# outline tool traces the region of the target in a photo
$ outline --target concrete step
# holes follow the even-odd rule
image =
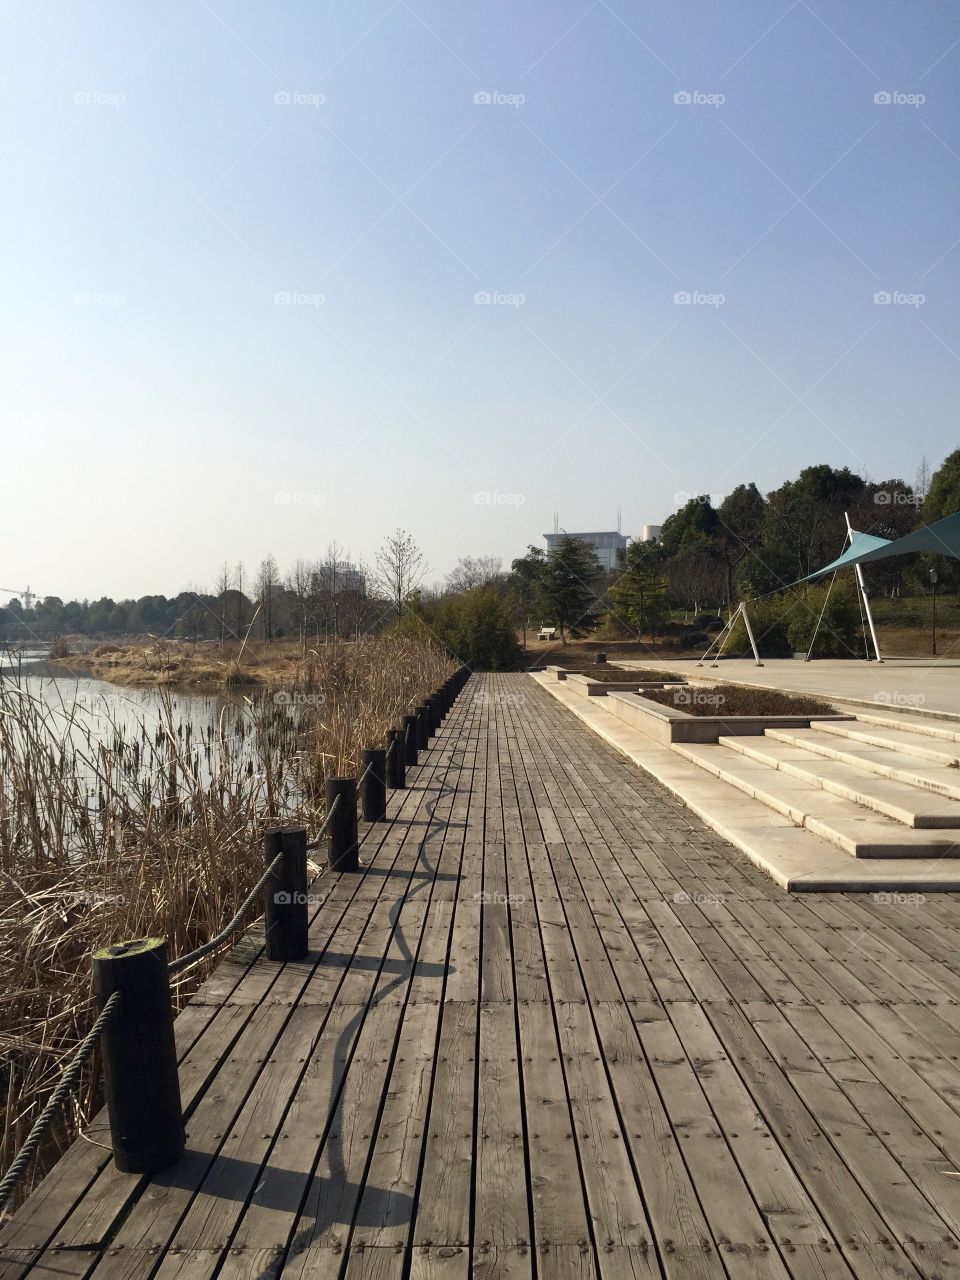
[[[960,833],[913,830],[810,783],[786,775],[770,765],[756,762],[716,744],[673,744],[674,751],[745,794],[757,800],[856,858],[909,858],[960,857]]]
[[[915,829],[943,829],[960,828],[960,802],[894,779],[882,777],[858,767],[764,736],[729,736],[719,738],[720,744],[758,763],[763,764]]]
[[[886,778],[893,779],[938,795],[960,800],[960,774],[947,766],[934,764],[923,758],[910,756],[906,753],[855,742],[823,731],[823,722],[818,722],[818,729],[767,729],[765,736],[853,766]]]
[[[930,718],[904,712],[896,713],[881,713],[865,712],[858,709],[856,713],[856,719],[864,724],[893,729],[904,729],[912,733],[948,742],[960,743],[960,728],[950,727],[949,723],[938,722]]]
[[[911,728],[886,728],[861,721],[858,716],[856,720],[818,722],[818,729],[855,742],[906,754],[948,767],[960,768],[960,744],[936,740],[917,733]]]
[[[604,706],[605,699],[585,699],[565,695],[565,685],[544,672],[529,677],[608,743],[667,788],[697,816],[788,892],[917,892],[960,891],[960,859],[854,859],[825,840],[723,782],[691,762],[610,714]]]

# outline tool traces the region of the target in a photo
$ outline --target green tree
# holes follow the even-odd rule
[[[941,465],[934,473],[922,508],[923,523],[930,523],[960,511],[960,448],[947,456]]]
[[[712,506],[709,493],[691,498],[677,511],[666,518],[662,526],[660,543],[667,556],[672,558],[681,554],[704,550],[707,545],[714,545],[720,530],[720,520],[716,509]]]
[[[559,629],[562,643],[569,637],[576,638],[595,628],[599,620],[598,601],[596,587],[602,576],[602,570],[592,546],[578,539],[564,537],[548,554],[543,571],[540,588],[543,604],[551,622]]]
[[[517,622],[523,633],[523,642],[526,647],[526,633],[531,620],[542,608],[542,589],[543,575],[546,564],[546,552],[541,548],[530,545],[526,555],[513,560],[511,566],[510,584],[516,605]]]
[[[766,514],[766,504],[756,485],[752,483],[739,485],[726,496],[717,510],[719,552],[724,565],[728,608],[732,608],[735,592],[735,577],[738,566],[749,556],[753,554],[761,542]]]
[[[621,571],[609,593],[612,606],[612,617],[632,629],[639,641],[644,631],[649,631],[653,639],[665,620],[668,612],[667,593],[667,580],[663,572],[663,551],[656,543],[633,540],[628,545],[624,554]]]

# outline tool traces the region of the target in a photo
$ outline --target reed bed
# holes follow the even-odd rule
[[[220,931],[263,870],[258,838],[266,825],[290,820],[316,830],[323,816],[323,782],[328,775],[356,775],[363,747],[382,742],[385,731],[454,670],[442,652],[407,639],[384,636],[322,646],[305,654],[286,688],[231,694],[199,724],[166,689],[158,691],[155,714],[128,713],[118,693],[95,718],[69,700],[64,681],[45,687],[22,677],[0,678],[0,1080],[5,1097],[0,1173],[7,1168],[95,1014],[90,997],[89,956],[97,946],[147,934],[165,936],[171,957],[185,954]],[[25,1193],[84,1127],[101,1101],[96,1059],[40,1155]],[[181,1004],[216,962],[216,955],[177,976],[174,999]]]

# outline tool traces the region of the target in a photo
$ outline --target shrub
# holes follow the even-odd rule
[[[408,610],[398,625],[401,631],[429,637],[440,643],[453,658],[477,670],[499,671],[516,667],[521,656],[510,602],[493,586],[483,586],[427,603],[419,602]]]
[[[846,657],[861,656],[863,652],[859,613],[852,585],[837,583],[828,595],[828,587],[813,586],[803,587],[763,600],[747,603],[747,611],[761,657],[788,657],[795,653],[806,653],[810,647],[822,609],[823,615],[814,647],[814,657]],[[738,619],[731,639],[724,645],[724,652],[736,656],[750,656],[752,652],[742,619]]]

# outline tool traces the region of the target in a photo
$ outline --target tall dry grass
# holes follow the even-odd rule
[[[185,954],[221,930],[263,870],[258,840],[263,827],[277,821],[298,821],[315,831],[322,818],[322,782],[328,774],[356,775],[363,746],[382,742],[385,731],[454,670],[442,653],[406,638],[379,637],[324,646],[307,653],[285,689],[238,694],[205,724],[180,716],[171,693],[160,691],[157,722],[108,712],[95,725],[65,697],[61,702],[28,680],[0,677],[0,1084],[6,1096],[0,1170],[6,1169],[93,1018],[88,957],[98,946],[146,934],[166,936],[171,957]],[[100,1100],[96,1061],[37,1161],[32,1183],[82,1129]],[[174,999],[181,1003],[216,961],[216,956],[177,976]]]

